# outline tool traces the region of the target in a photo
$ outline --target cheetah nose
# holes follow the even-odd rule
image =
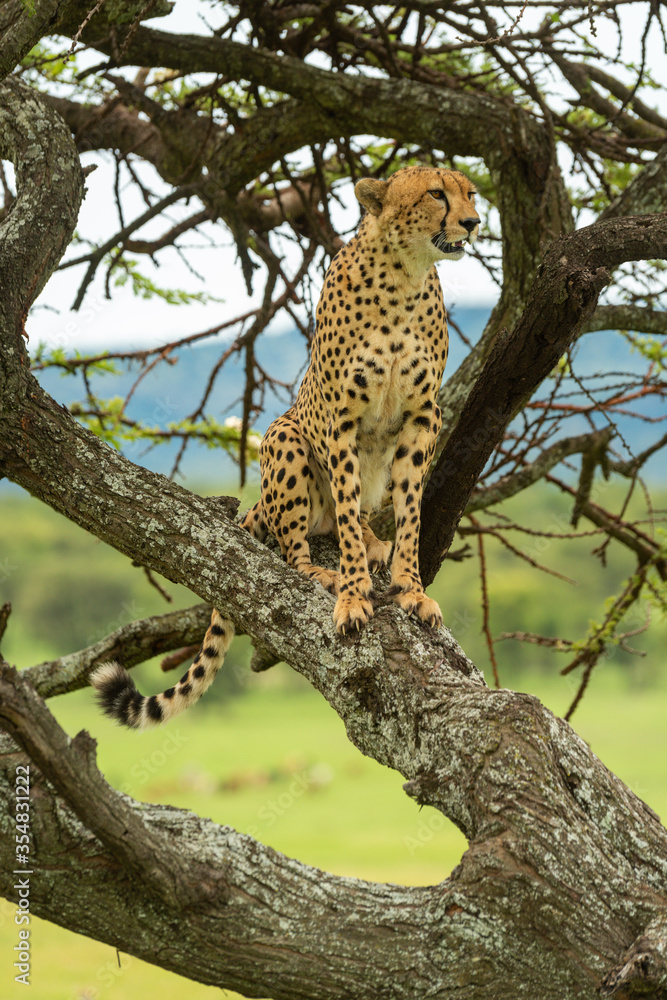
[[[470,233],[479,224],[480,220],[478,217],[470,217],[463,219],[459,220],[459,224],[464,228]]]

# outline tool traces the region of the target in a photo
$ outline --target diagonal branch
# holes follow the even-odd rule
[[[431,583],[450,544],[476,481],[509,422],[553,368],[594,310],[600,293],[609,280],[610,269],[625,261],[667,256],[667,213],[632,218],[605,221],[559,238],[548,248],[538,272],[523,314],[513,331],[498,342],[470,394],[458,422],[438,460],[425,492],[420,551],[421,578]]]
[[[568,456],[594,450],[601,445],[606,446],[615,432],[610,428],[560,440],[547,448],[532,462],[516,472],[502,477],[485,489],[473,491],[465,510],[466,515],[481,510],[507,499],[527,488],[546,476],[548,472]]]
[[[42,773],[71,805],[77,815],[102,842],[126,870],[139,876],[148,890],[168,905],[187,907],[220,893],[224,886],[224,878],[220,872],[200,872],[188,862],[187,856],[179,861],[172,857],[169,867],[161,864],[159,859],[170,847],[168,834],[147,830],[140,811],[136,810],[105,782],[95,763],[95,742],[84,730],[73,740],[62,730],[25,677],[12,668],[0,666],[0,724],[23,748]]]

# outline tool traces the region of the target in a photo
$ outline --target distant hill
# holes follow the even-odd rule
[[[218,340],[182,350],[175,365],[161,364],[141,382],[128,408],[129,417],[155,424],[183,418],[197,406],[210,371],[228,345],[228,340]],[[641,360],[617,333],[600,332],[583,337],[576,351],[576,367],[579,375],[589,375],[603,368],[623,373],[641,368]],[[257,347],[258,359],[265,370],[280,382],[291,383],[306,369],[307,355],[304,338],[296,330],[284,330],[261,337]],[[186,479],[200,483],[218,483],[234,474],[234,464],[224,453],[191,444],[181,467]],[[236,358],[229,361],[219,376],[209,406],[209,411],[218,419],[240,414],[244,380],[243,359]],[[57,401],[66,404],[83,397],[81,381],[52,370],[38,374],[40,382]],[[178,447],[176,442],[149,449],[136,445],[127,456],[153,470],[165,473],[170,472]],[[474,343],[479,338],[490,313],[490,308],[456,308],[451,314],[468,339]],[[634,451],[641,451],[655,437],[655,427],[624,416],[620,422],[621,433]],[[136,377],[137,371],[117,377],[96,375],[92,379],[93,391],[103,398],[126,394]],[[264,411],[256,427],[263,432],[274,417],[283,412],[290,403],[288,391],[280,390],[279,394],[267,391]],[[453,373],[465,356],[467,349],[453,330],[446,376]],[[654,418],[665,415],[657,399],[650,397],[639,405],[647,417]],[[664,482],[667,475],[666,463],[657,456],[651,463],[650,477]],[[584,417],[574,417],[567,431],[573,435],[590,429]],[[604,426],[604,419],[596,418],[599,426]]]

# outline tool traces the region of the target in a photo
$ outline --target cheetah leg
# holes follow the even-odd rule
[[[362,511],[361,518],[362,539],[366,550],[367,560],[369,571],[375,572],[387,566],[391,552],[393,541],[382,541],[376,537],[367,520],[368,515],[364,515]]]
[[[281,535],[281,550],[288,563],[308,577],[318,581],[327,590],[334,595],[338,593],[338,584],[339,574],[335,571],[316,566],[310,560],[310,549],[306,536],[298,524],[289,535],[283,544]],[[260,541],[264,540],[269,529],[263,519],[261,500],[255,506],[248,511],[241,522],[241,526]]]
[[[414,614],[422,620],[435,627],[442,625],[442,615],[438,604],[425,594],[419,573],[418,556],[422,493],[424,477],[430,463],[441,423],[440,410],[436,407],[428,428],[424,427],[424,416],[418,416],[408,420],[399,438],[392,468],[392,494],[396,527],[396,539],[392,563],[390,596],[409,614]]]
[[[264,520],[263,514],[262,501],[260,500],[246,513],[239,525],[246,530],[259,541],[264,541],[268,530],[267,526]]]
[[[372,589],[361,522],[360,499],[360,474],[358,457],[353,430],[348,420],[339,418],[337,424],[331,421],[328,430],[329,471],[338,527],[340,551],[340,588],[333,615],[337,631],[344,635],[349,631],[358,630],[373,616]]]
[[[294,531],[289,537],[284,547],[280,544],[287,562],[296,569],[307,577],[320,583],[330,594],[337,595],[339,591],[339,573],[316,565],[311,562],[310,550],[305,531]]]
[[[290,565],[311,579],[318,581],[326,590],[335,595],[339,587],[339,573],[313,564],[307,537],[311,533],[321,533],[333,526],[333,519],[324,512],[322,496],[317,486],[317,479],[309,460],[310,449],[302,436],[297,422],[287,415],[275,420],[263,438],[261,453],[262,483],[262,517],[268,528],[277,538],[283,555]],[[252,514],[252,510],[246,517],[246,522]]]

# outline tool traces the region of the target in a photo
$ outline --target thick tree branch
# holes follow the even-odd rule
[[[431,583],[454,536],[455,530],[476,482],[493,450],[513,416],[555,366],[569,344],[578,334],[582,325],[594,311],[599,294],[608,281],[611,269],[624,261],[667,257],[667,213],[601,222],[560,238],[549,247],[540,267],[523,315],[513,331],[498,342],[467,400],[458,422],[438,460],[425,491],[420,552],[421,578]]]
[[[83,192],[82,176],[71,135],[61,118],[42,102],[32,89],[12,78],[0,84],[0,157],[14,161],[17,174],[18,195],[12,211],[0,226],[0,286],[3,290],[0,306],[0,325],[6,338],[11,327],[15,352],[24,353],[21,337],[27,311],[61,258],[71,238]]]
[[[168,15],[173,8],[173,3],[168,0],[155,0],[149,4],[144,0],[106,0],[97,9],[97,4],[91,4],[89,0],[72,0],[69,6],[63,10],[56,26],[57,33],[76,37],[76,41],[85,40],[85,32],[94,24],[97,31],[106,31],[110,37],[115,37],[120,29],[131,33],[140,21]]]
[[[224,880],[222,871],[199,874],[186,854],[178,861],[172,857],[170,866],[163,866],[157,859],[169,846],[169,836],[156,831],[148,832],[140,812],[134,809],[105,782],[95,764],[95,742],[83,731],[73,740],[60,728],[28,681],[12,668],[0,667],[0,724],[23,748],[42,773],[73,808],[75,812],[127,871],[138,875],[147,889],[171,906],[186,907],[224,891]]]
[[[4,0],[0,4],[0,36],[2,43],[0,50],[0,80],[4,79],[41,38],[52,33],[77,34],[94,4],[86,0],[35,0],[31,4],[25,0]],[[138,18],[163,16],[170,11],[172,5],[163,0],[152,3],[149,12],[144,0],[121,0],[122,2],[104,4],[102,16],[96,20],[98,32],[103,22],[108,27],[121,23],[128,25]]]
[[[23,671],[41,698],[48,698],[88,686],[88,676],[95,667],[110,660],[118,660],[128,669],[152,657],[186,645],[200,642],[209,623],[211,610],[209,605],[200,604],[184,610],[134,621],[120,628],[93,645],[55,660],[42,663]]]
[[[59,28],[63,19],[67,17],[73,22],[79,16],[83,19],[87,5],[78,0],[37,0],[31,5],[22,0],[4,0],[0,5],[0,37],[2,41],[0,48],[0,80],[4,79],[39,40],[45,35]]]

